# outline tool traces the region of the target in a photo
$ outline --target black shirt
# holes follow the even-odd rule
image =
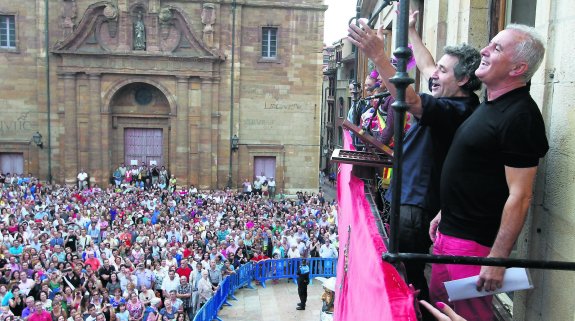
[[[110,264],[108,268],[104,267],[106,266],[101,266],[99,270],[98,271],[98,275],[102,283],[102,286],[105,287],[109,281],[112,273],[115,272],[115,267],[111,265]],[[102,278],[102,275],[108,275],[108,279],[106,280]]]
[[[67,238],[67,240],[64,245],[64,246],[69,248],[73,251],[71,252],[76,252],[77,250],[76,244],[77,238],[77,236],[75,235],[69,235]]]
[[[546,154],[548,147],[544,124],[540,111],[530,95],[527,87],[522,87],[505,94],[492,101],[484,102],[457,130],[451,147],[445,161],[441,178],[442,217],[439,228],[440,233],[477,242],[488,247],[492,246],[499,229],[503,208],[509,194],[505,173],[505,166],[516,168],[526,168],[538,166],[538,160]]]
[[[427,94],[420,94],[422,109],[421,119],[414,123],[404,138],[403,172],[402,181],[401,204],[418,206],[429,211],[434,215],[440,208],[440,190],[439,186],[440,176],[444,161],[456,131],[463,122],[475,111],[479,104],[478,96],[472,93],[469,97],[445,97],[435,98]],[[391,187],[386,194],[386,199],[391,200]]]
[[[78,288],[82,282],[81,278],[77,274],[76,272],[72,272],[72,276],[70,277],[71,276],[67,273],[68,274],[64,275],[64,278],[68,280],[68,282],[74,286],[76,288]],[[64,283],[67,285],[67,284],[65,281]]]

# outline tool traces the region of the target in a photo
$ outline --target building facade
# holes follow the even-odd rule
[[[241,1],[123,0],[101,1],[77,0],[31,0],[19,2],[0,0],[0,103],[4,115],[0,128],[0,158],[3,171],[30,173],[44,179],[50,177],[56,182],[74,183],[80,169],[86,169],[93,183],[107,184],[114,169],[121,163],[166,166],[182,185],[193,184],[203,189],[240,186],[244,178],[251,180],[262,173],[276,179],[278,190],[317,189],[318,175],[323,23],[325,7],[321,1],[293,1],[253,0]],[[32,141],[35,132],[41,135],[42,148]]]
[[[323,114],[322,119],[322,160],[320,167],[327,174],[337,171],[337,164],[329,162],[334,149],[343,148],[343,130],[342,123],[347,117],[348,112],[352,102],[352,97],[349,90],[349,85],[355,78],[356,71],[355,56],[355,48],[347,38],[342,38],[331,45],[330,59],[324,71],[324,84],[322,110]]]
[[[575,191],[574,176],[575,131],[573,106],[575,65],[571,57],[575,45],[569,36],[575,25],[575,19],[570,13],[575,10],[575,2],[563,0],[534,0],[530,1],[510,0],[440,0],[427,1],[411,0],[410,7],[420,11],[418,27],[424,42],[435,58],[439,58],[443,53],[443,46],[451,44],[467,43],[479,49],[483,48],[493,36],[510,23],[519,23],[534,26],[542,37],[546,48],[546,55],[538,71],[532,79],[531,94],[537,103],[544,117],[550,149],[545,158],[540,161],[532,203],[526,223],[515,247],[513,257],[537,260],[564,261],[575,262],[575,251],[573,247],[575,231],[575,202],[571,196]],[[574,294],[570,290],[575,284],[574,272],[530,269],[530,273],[534,286],[533,290],[498,295],[494,302],[501,320],[575,320]],[[393,9],[389,8],[380,14],[378,23],[391,32],[395,43],[395,26]],[[361,17],[370,16],[382,1],[364,0]],[[428,87],[416,78],[417,87],[424,91]]]

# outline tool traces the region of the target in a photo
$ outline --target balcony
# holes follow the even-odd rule
[[[328,62],[327,67],[322,74],[327,75],[335,74],[336,71],[338,66],[336,61],[332,59]]]

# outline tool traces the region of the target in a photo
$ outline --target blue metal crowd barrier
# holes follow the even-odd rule
[[[208,321],[217,320],[222,321],[217,314],[223,305],[231,305],[227,298],[236,300],[234,294],[236,290],[243,287],[254,288],[250,285],[252,280],[257,280],[264,288],[266,280],[273,279],[293,279],[295,283],[297,279],[297,271],[303,259],[281,259],[279,260],[266,260],[255,263],[248,263],[235,270],[236,273],[225,278],[220,284],[219,288],[214,294],[197,312],[193,321]],[[329,277],[335,276],[337,263],[337,259],[308,258],[307,261],[310,268],[310,280],[316,277],[322,276]]]
[[[297,271],[303,259],[299,258],[297,259],[290,259],[268,260],[257,262],[254,267],[253,278],[265,288],[265,282],[270,279],[291,279],[297,284]],[[310,280],[316,277],[331,277],[336,275],[337,258],[323,259],[325,258],[307,258],[307,263],[310,268]]]

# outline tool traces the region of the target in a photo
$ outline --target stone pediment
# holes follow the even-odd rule
[[[72,54],[109,55],[120,55],[176,57],[215,60],[225,60],[224,54],[219,49],[212,47],[211,37],[213,32],[210,22],[209,28],[195,32],[192,30],[190,21],[182,9],[172,6],[167,6],[156,9],[148,7],[147,1],[137,2],[132,5],[118,8],[114,2],[102,1],[92,4],[87,8],[75,29],[53,47],[52,53],[68,55]],[[204,24],[206,5],[200,18]],[[208,7],[209,15],[214,16],[213,7]],[[209,35],[205,30],[209,29]]]

